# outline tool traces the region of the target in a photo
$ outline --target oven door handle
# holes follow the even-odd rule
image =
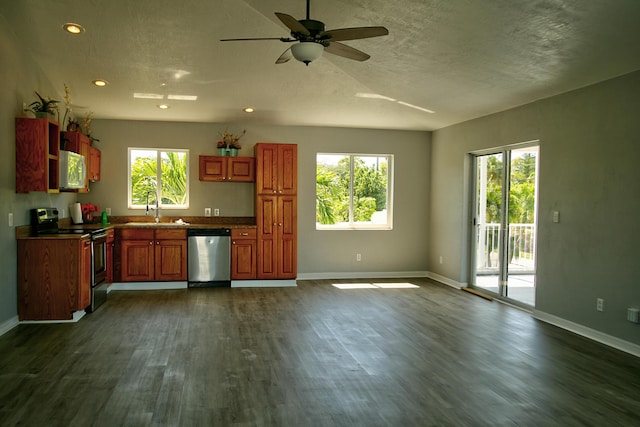
[[[99,233],[91,234],[91,239],[94,241],[102,239],[105,239],[106,241],[107,236],[107,232],[101,232]]]

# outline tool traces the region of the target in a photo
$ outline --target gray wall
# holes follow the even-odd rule
[[[94,143],[102,152],[102,182],[92,184],[90,193],[78,197],[83,202],[89,201],[102,207],[110,207],[113,215],[141,215],[143,211],[127,210],[127,147],[186,148],[190,149],[190,209],[180,211],[163,211],[166,216],[202,216],[205,207],[218,208],[222,216],[254,216],[254,184],[214,182],[199,182],[198,177],[198,154],[214,155],[218,133],[226,129],[237,134],[246,127],[247,133],[241,140],[240,155],[252,155],[255,142],[274,142],[298,144],[298,177],[299,185],[298,214],[299,274],[304,277],[328,275],[334,277],[355,275],[359,272],[388,273],[427,272],[426,253],[430,142],[430,133],[333,128],[254,126],[109,120],[94,120],[93,133],[101,141]],[[392,231],[315,231],[315,157],[318,152],[393,154],[395,163],[394,199],[395,203],[394,227]],[[362,262],[356,262],[356,253],[362,253]]]
[[[627,307],[640,307],[640,291],[637,270],[640,236],[640,168],[638,164],[640,157],[640,71],[625,76],[517,108],[436,131],[432,139],[429,259],[428,264],[431,271],[463,283],[468,282],[469,216],[468,194],[469,190],[468,152],[536,139],[540,140],[538,267],[535,309],[639,345],[640,327],[625,320]],[[597,297],[605,298],[605,312],[595,312]],[[554,210],[560,211],[560,223],[552,223],[551,216]],[[438,255],[443,255],[445,263],[439,266]]]
[[[58,94],[64,89],[62,85],[55,87],[46,79],[45,74],[20,47],[12,32],[8,31],[9,26],[4,17],[0,15],[0,56],[2,63],[0,70],[0,140],[0,334],[4,330],[7,321],[14,321],[17,314],[17,290],[16,286],[17,274],[17,247],[14,227],[8,227],[8,215],[13,212],[15,225],[29,224],[28,210],[35,207],[50,206],[68,210],[68,205],[77,198],[75,194],[50,195],[43,193],[15,194],[15,117],[24,116],[34,117],[23,112],[23,102],[30,103],[35,100],[34,89],[44,96],[49,95],[55,99],[61,99]]]

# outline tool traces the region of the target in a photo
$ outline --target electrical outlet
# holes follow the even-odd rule
[[[105,208],[105,209],[107,215],[111,215],[111,208]]]
[[[439,263],[442,264],[443,264],[443,257],[441,254],[439,258]]]
[[[359,262],[362,260],[361,254],[359,253],[357,253],[356,256],[356,261]]]
[[[553,211],[552,215],[552,219],[553,223],[559,223],[560,218],[559,215],[560,215],[559,211]]]
[[[600,298],[597,298],[596,309],[600,312],[604,311],[604,299]]]
[[[214,216],[219,216],[220,214],[220,210],[217,208],[215,208],[214,211]]]
[[[210,217],[211,215],[211,208],[208,207],[204,209],[204,213],[205,217]]]
[[[11,227],[15,224],[14,223],[13,213],[9,213],[8,216],[8,226]]]

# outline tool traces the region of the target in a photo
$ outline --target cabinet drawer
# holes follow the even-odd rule
[[[155,238],[159,240],[168,239],[187,239],[187,230],[183,228],[180,229],[155,229]]]
[[[120,238],[123,240],[154,240],[154,229],[120,229]]]
[[[248,228],[246,229],[232,229],[231,232],[231,238],[234,239],[256,239],[257,237],[256,229],[254,228]]]

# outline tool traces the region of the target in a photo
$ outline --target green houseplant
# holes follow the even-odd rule
[[[44,98],[37,91],[33,91],[39,99],[31,103],[25,111],[30,111],[34,113],[37,118],[47,118],[49,114],[53,114],[57,112],[58,106],[58,100],[54,100],[49,97]]]

